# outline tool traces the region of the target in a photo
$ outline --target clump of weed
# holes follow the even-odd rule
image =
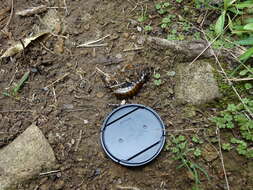
[[[196,186],[200,184],[199,174],[199,170],[200,171],[205,174],[205,175],[209,180],[209,177],[206,171],[196,163],[193,161],[192,156],[195,158],[199,158],[202,154],[202,150],[198,147],[194,148],[195,147],[190,147],[188,141],[184,135],[177,135],[179,136],[169,135],[172,140],[168,143],[167,144],[165,148],[169,151],[174,155],[173,159],[179,161],[180,165],[176,168],[178,169],[183,167],[187,169],[192,175],[194,177],[195,183]],[[195,143],[196,144],[202,144],[203,140],[198,137],[196,135],[192,137],[191,141]]]
[[[236,104],[232,103],[228,105],[226,109],[220,113],[220,115],[213,118],[212,119],[212,120],[219,128],[234,131],[239,131],[239,135],[237,138],[233,137],[230,140],[230,142],[225,142],[222,146],[223,150],[229,150],[227,151],[234,149],[238,152],[238,154],[245,156],[248,158],[253,158],[253,121],[248,113],[249,112],[253,113],[253,100],[248,99],[244,98],[241,103]]]

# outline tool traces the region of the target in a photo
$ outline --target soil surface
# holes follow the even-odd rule
[[[141,36],[145,35],[144,31],[139,29],[137,19],[145,7],[154,7],[155,1],[146,1],[142,2],[115,0],[66,0],[67,9],[58,7],[65,7],[64,1],[36,0],[19,0],[14,2],[14,9],[19,10],[43,4],[49,6],[48,10],[40,14],[27,17],[21,17],[14,14],[8,26],[8,32],[1,32],[0,39],[0,50],[2,54],[12,43],[36,33],[37,27],[43,28],[43,18],[48,12],[54,10],[59,18],[59,27],[51,34],[33,41],[24,51],[2,61],[0,68],[0,147],[6,146],[29,126],[33,123],[40,128],[48,140],[54,151],[57,160],[57,164],[54,169],[59,171],[46,175],[40,175],[19,186],[19,190],[52,190],[56,189],[73,190],[84,189],[91,190],[106,189],[179,190],[191,189],[195,182],[186,168],[176,168],[182,163],[172,159],[173,154],[165,150],[151,163],[143,167],[131,168],[124,167],[110,160],[104,153],[100,144],[100,129],[104,119],[122,100],[117,99],[105,86],[101,79],[101,75],[96,68],[115,77],[118,82],[137,80],[140,72],[147,67],[152,67],[154,71],[161,74],[162,85],[156,85],[153,76],[148,80],[138,94],[132,98],[127,99],[125,103],[132,103],[143,104],[156,110],[164,122],[169,133],[182,134],[190,138],[195,134],[204,140],[203,148],[208,153],[213,152],[216,156],[210,159],[199,158],[195,161],[208,173],[210,180],[200,171],[201,189],[227,189],[221,162],[217,152],[218,148],[218,143],[210,143],[211,133],[215,135],[216,126],[208,121],[216,112],[214,104],[191,109],[191,106],[182,106],[175,104],[174,91],[175,80],[173,76],[169,76],[167,72],[174,71],[177,55],[172,56],[156,47],[152,47],[143,43]],[[233,190],[248,190],[253,189],[252,161],[239,156],[236,152],[231,151],[223,153],[225,166],[230,186]],[[31,71],[29,78],[16,97],[7,97],[1,94],[11,89],[29,69]],[[106,47],[84,48],[76,48],[77,45],[106,36],[110,34],[102,43],[107,43]],[[9,18],[11,11],[7,11],[4,15],[0,15],[0,26],[2,31]],[[150,35],[164,37],[165,33],[157,26]],[[9,1],[1,0],[0,11],[11,6]],[[153,22],[159,24],[156,18],[160,15],[150,12],[149,14],[154,16]],[[205,128],[205,130],[186,130],[193,128]]]

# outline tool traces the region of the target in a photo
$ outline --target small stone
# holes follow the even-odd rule
[[[48,183],[46,183],[40,186],[40,190],[50,190],[50,184]]]
[[[143,45],[145,41],[145,37],[144,36],[140,36],[139,38],[138,36],[137,43],[137,44],[142,45]]]
[[[52,168],[55,163],[54,153],[52,149],[43,134],[37,126],[31,125],[20,135],[11,143],[2,149],[0,151],[0,164],[1,168],[0,183],[0,189],[3,190],[10,189],[18,184],[35,176],[39,175],[40,171],[44,168],[48,168],[48,169]],[[44,190],[50,189],[45,186]]]
[[[115,40],[119,38],[119,35],[115,33],[114,32],[111,36],[111,40]]]
[[[100,175],[101,172],[99,168],[97,168],[94,173],[94,176],[96,176]]]
[[[59,178],[63,175],[61,174],[63,173],[59,172],[55,175]]]
[[[74,107],[74,105],[72,104],[63,104],[63,109],[73,109]]]
[[[137,26],[137,31],[140,32],[142,31],[142,28],[139,26]]]
[[[115,57],[118,59],[122,59],[123,57],[123,55],[119,53],[118,54],[117,53]]]
[[[126,104],[126,100],[122,100],[120,104],[121,105],[125,105]]]
[[[46,87],[42,88],[43,91],[47,91],[50,90]]]
[[[169,94],[174,94],[174,92],[173,88],[168,88],[167,90]]]
[[[195,179],[194,175],[193,174],[191,171],[187,171],[187,175],[190,180],[194,181]]]
[[[71,144],[74,145],[75,144],[75,140],[73,139],[71,139]]]
[[[38,69],[36,68],[31,68],[31,72],[33,73],[37,73],[38,71]]]
[[[72,63],[68,63],[70,62],[66,63],[67,67],[72,67],[73,66]]]
[[[131,38],[131,40],[135,41],[137,38],[137,36],[136,35],[132,35]]]
[[[175,91],[175,95],[177,103],[181,104],[185,104],[187,103],[196,105],[201,104],[203,104],[211,101],[217,98],[221,97],[216,79],[215,80],[213,72],[213,68],[208,62],[202,61],[197,61],[193,64],[179,64],[176,69],[176,75],[175,82],[176,80]]]
[[[88,120],[83,120],[84,124],[88,124],[89,123]]]
[[[84,27],[84,30],[88,31],[90,29],[90,25],[88,24],[87,23]]]
[[[217,152],[213,146],[209,144],[207,144],[203,149],[202,154],[203,158],[208,162],[210,162],[214,160],[218,157],[218,153]]]
[[[128,34],[130,33],[123,33],[123,37],[127,39],[127,37],[128,39],[130,35]]]
[[[55,190],[59,190],[63,189],[65,182],[62,180],[57,180],[54,186],[55,186]]]
[[[99,98],[101,98],[105,95],[104,94],[103,92],[99,92],[95,95]]]
[[[172,77],[176,75],[176,72],[174,71],[169,71],[168,70],[167,75]]]

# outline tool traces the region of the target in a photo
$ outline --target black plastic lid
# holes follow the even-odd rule
[[[140,166],[145,164],[153,160],[159,154],[163,147],[165,142],[165,128],[163,123],[159,116],[155,111],[150,108],[146,107],[142,105],[134,104],[127,104],[116,109],[106,118],[103,124],[101,131],[101,143],[104,150],[109,157],[116,162],[126,166]]]

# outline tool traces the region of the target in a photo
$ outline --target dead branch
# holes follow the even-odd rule
[[[222,58],[231,58],[231,56],[228,52],[228,51],[223,49],[219,50],[212,50],[209,44],[204,40],[181,41],[175,40],[168,40],[156,37],[147,37],[146,40],[149,43],[156,46],[170,50],[174,53],[180,55],[180,59],[181,57],[185,62],[185,59],[189,59],[189,62],[193,59],[197,57],[204,58],[208,58],[212,57],[214,53],[219,57]],[[234,47],[236,48],[230,50],[237,56],[241,55],[243,52],[243,50],[237,47]]]

